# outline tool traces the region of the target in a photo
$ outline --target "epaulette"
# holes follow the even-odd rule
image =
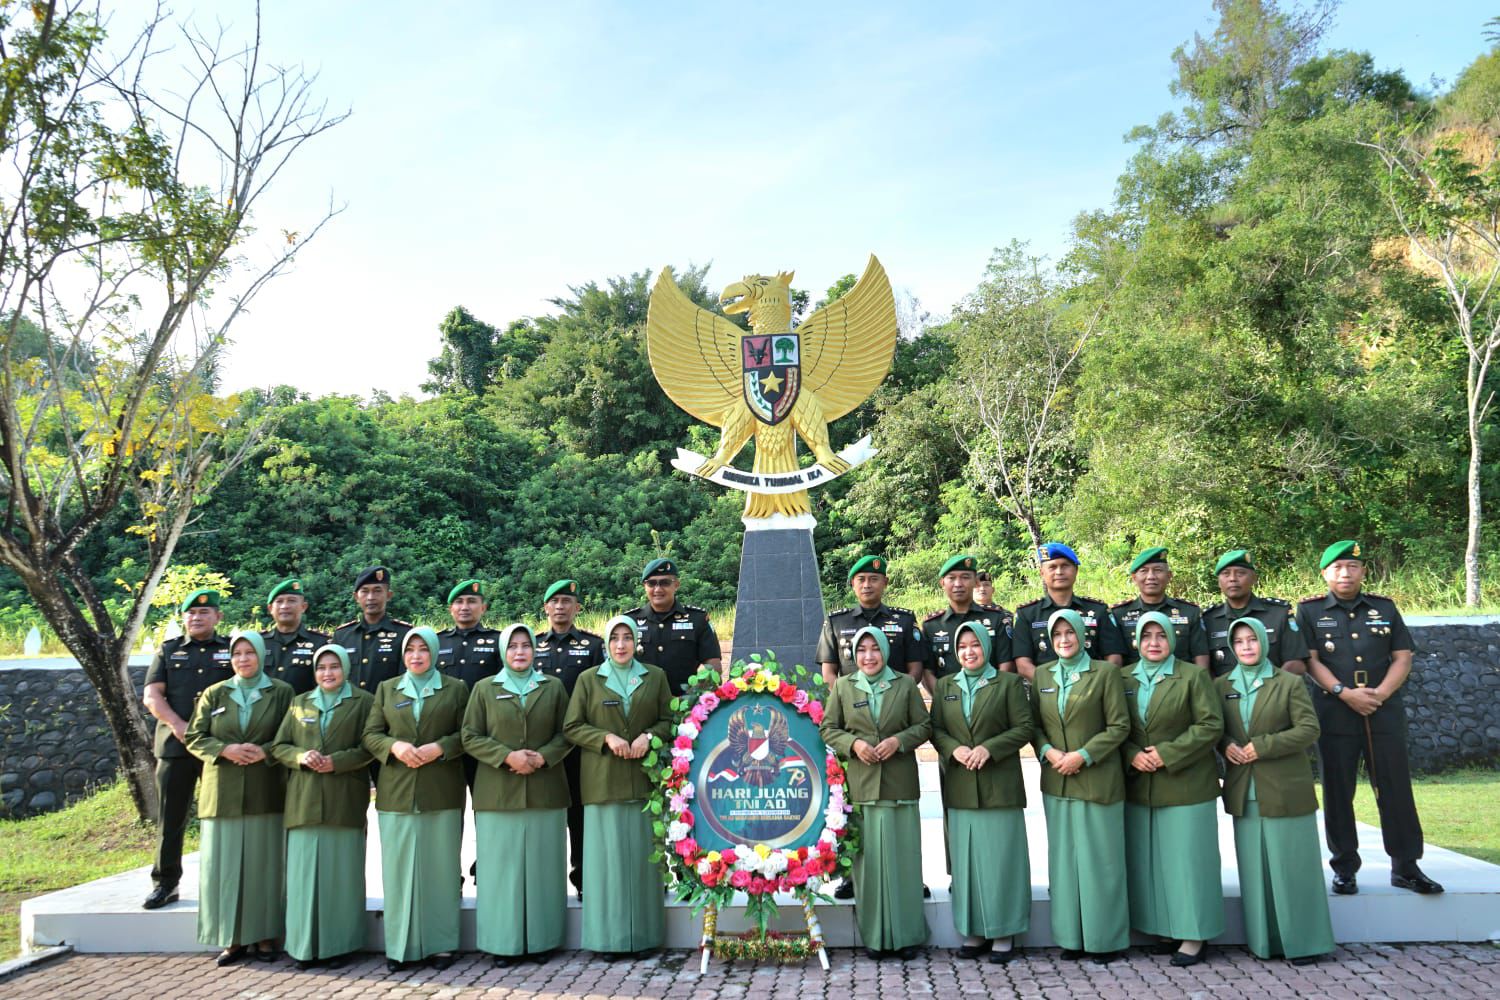
[[[1104,601],[1085,595],[1075,593],[1074,598],[1081,601],[1084,601],[1093,603],[1108,607],[1108,605]],[[1121,603],[1130,603],[1129,599],[1127,601]]]
[[[1024,608],[1041,603],[1043,598],[1039,597],[1017,606],[1016,610],[1018,611],[1022,608]]]
[[[391,619],[391,623],[399,627],[405,627],[409,629],[415,627],[412,623],[397,619]]]
[[[915,618],[914,612],[909,609],[895,606],[887,606],[889,610],[899,613],[907,614]]]
[[[837,609],[828,613],[827,617],[831,618],[836,615],[845,614],[852,611],[854,607],[850,606]]]
[[[1201,610],[1206,617],[1206,615],[1215,613],[1226,606],[1228,602],[1221,601]]]
[[[1326,592],[1324,593],[1314,594],[1303,597],[1297,599],[1299,604],[1314,601],[1322,600],[1328,596]]]
[[[1360,596],[1394,602],[1394,599],[1386,595],[1362,590]]]
[[[923,618],[923,623],[936,619],[947,613],[945,609],[931,612]]]
[[[1005,612],[1006,609],[999,605],[993,603],[979,604],[980,609],[986,611]]]
[[[356,625],[360,622],[360,619],[354,619],[341,624],[335,627],[335,631]]]
[[[1111,611],[1125,606],[1134,602],[1137,598],[1132,598],[1108,606]],[[1084,598],[1079,595],[1074,595],[1082,600],[1092,600],[1089,598]]]
[[[1201,606],[1190,600],[1182,598],[1169,598],[1169,600],[1173,600],[1182,605],[1184,605],[1202,611]]]
[[[585,629],[580,628],[574,625],[573,630],[585,637],[597,639],[602,641],[603,637],[598,634]]]
[[[1277,597],[1255,595],[1261,600],[1269,604],[1289,607],[1291,602]]]
[[[700,612],[706,616],[708,613],[706,609],[696,606],[683,604],[682,607],[686,610]]]

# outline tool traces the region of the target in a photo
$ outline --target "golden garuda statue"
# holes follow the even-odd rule
[[[720,443],[711,458],[680,449],[674,467],[747,492],[746,518],[809,515],[806,487],[827,482],[873,455],[868,437],[835,455],[826,425],[858,407],[884,379],[892,363],[898,331],[893,294],[884,269],[872,254],[862,276],[850,291],[791,328],[791,272],[748,276],[724,289],[719,299],[725,314],[749,313],[750,332],[695,304],[676,285],[670,268],[664,268],[652,290],[647,321],[647,350],[655,377],[673,402],[693,417],[720,428]],[[753,436],[756,440],[753,470],[747,474],[729,465]],[[799,435],[817,463],[801,469],[795,447]]]

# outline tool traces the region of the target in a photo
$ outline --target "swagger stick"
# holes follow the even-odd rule
[[[1374,758],[1373,735],[1369,715],[1361,715],[1363,722],[1367,743],[1366,765],[1377,806],[1380,798],[1380,790],[1377,778]],[[1362,689],[1367,687],[1368,679],[1368,672],[1364,670],[1358,670],[1354,672],[1355,687]]]

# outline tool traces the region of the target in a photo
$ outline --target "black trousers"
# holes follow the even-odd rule
[[[195,756],[158,758],[155,775],[161,815],[159,842],[151,877],[154,885],[177,887],[182,875],[182,848],[189,815],[193,805],[196,786],[201,774],[202,762]]]
[[[1363,732],[1351,735],[1324,732],[1318,742],[1322,773],[1325,838],[1332,856],[1329,864],[1336,874],[1352,876],[1361,866],[1353,801],[1358,778],[1357,767],[1363,758],[1376,793],[1385,852],[1392,858],[1394,870],[1423,856],[1423,834],[1414,801],[1404,732],[1367,735]]]
[[[581,749],[575,747],[564,759],[564,768],[570,792],[570,803],[567,813],[569,848],[569,880],[576,890],[581,891],[583,884],[583,835],[584,809],[581,799]]]

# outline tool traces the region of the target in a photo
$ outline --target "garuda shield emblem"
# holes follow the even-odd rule
[[[779,335],[749,335],[742,339],[745,401],[758,419],[769,425],[778,424],[791,413],[799,393],[801,372],[798,334],[788,333]]]

